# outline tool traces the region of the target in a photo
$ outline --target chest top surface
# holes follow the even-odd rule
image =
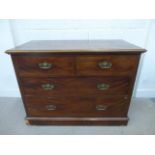
[[[145,49],[137,46],[126,41],[117,39],[115,40],[36,40],[30,41],[21,45],[17,46],[14,48],[7,50],[6,53],[11,54],[16,53],[14,54],[23,53],[29,53],[27,52],[36,53],[42,52],[53,53],[62,53],[60,52],[66,53],[70,53],[72,52],[77,53],[84,52],[82,53],[87,53],[100,52],[98,53],[107,52],[124,52],[141,53],[146,51]]]

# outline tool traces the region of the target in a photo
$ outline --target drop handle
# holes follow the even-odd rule
[[[97,84],[97,88],[100,90],[108,90],[110,86],[109,84],[101,83],[99,84]]]
[[[52,84],[42,84],[42,88],[45,90],[52,90],[56,87]]]
[[[49,112],[50,111],[56,110],[56,106],[54,105],[47,105],[46,108]]]
[[[53,65],[52,63],[44,62],[43,63],[39,63],[38,65],[40,69],[45,69],[43,70],[51,69]]]
[[[107,106],[105,105],[97,105],[96,108],[96,110],[101,111],[106,111],[107,110]]]
[[[109,61],[102,61],[98,63],[99,68],[102,69],[110,69],[112,67],[112,63]]]

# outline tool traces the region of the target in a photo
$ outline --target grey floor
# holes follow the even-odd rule
[[[31,134],[40,135],[108,135],[106,134],[115,135],[125,135],[136,134],[140,135],[149,134],[155,134],[155,99],[137,98],[132,100],[132,101],[129,112],[129,116],[130,120],[127,126],[34,126],[26,125],[24,120],[25,114],[23,107],[22,102],[20,98],[0,98],[0,135],[33,135]]]

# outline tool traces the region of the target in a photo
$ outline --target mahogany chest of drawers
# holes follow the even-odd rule
[[[128,121],[128,116],[127,116],[131,98],[139,61],[141,53],[145,52],[146,50],[122,40],[77,40],[71,41],[31,41],[22,45],[9,50],[5,53],[11,54],[20,89],[26,113],[26,120],[28,124],[45,125],[126,125]]]

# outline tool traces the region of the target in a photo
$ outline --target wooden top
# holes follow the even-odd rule
[[[35,41],[31,41],[16,47],[12,49],[7,50],[6,53],[10,54],[17,53],[30,53],[28,52],[35,53],[41,52],[64,53],[68,53],[73,52],[78,53],[83,52],[87,52],[91,53],[96,52],[102,53],[100,52],[130,52],[137,53],[145,52],[146,50],[123,40],[33,40]]]

